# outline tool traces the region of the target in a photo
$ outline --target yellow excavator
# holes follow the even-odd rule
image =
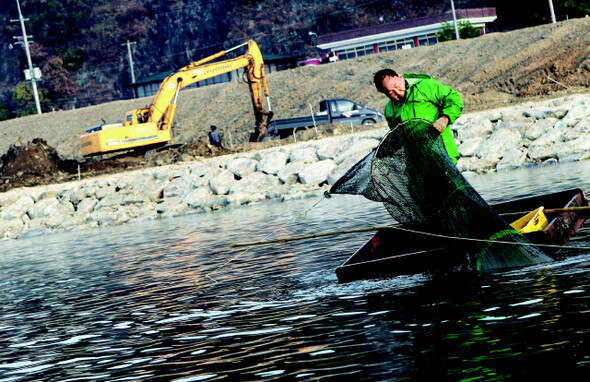
[[[246,43],[227,50],[222,51],[181,68],[164,79],[152,103],[149,108],[133,110],[127,113],[125,121],[116,123],[106,123],[87,129],[85,134],[80,137],[82,155],[86,157],[133,149],[141,151],[145,151],[166,145],[172,140],[171,129],[177,104],[178,92],[184,88],[199,81],[242,68],[250,89],[255,118],[255,131],[251,136],[250,140],[261,140],[266,134],[266,127],[273,115],[268,101],[268,111],[263,110],[262,91],[268,99],[269,94],[264,71],[264,63],[259,47],[254,41],[250,40]],[[225,55],[229,52],[247,45],[247,54],[228,60],[210,63],[214,60]]]

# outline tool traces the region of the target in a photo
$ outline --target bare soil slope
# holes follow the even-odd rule
[[[590,17],[503,33],[493,33],[474,39],[448,42],[426,47],[383,53],[316,67],[306,67],[268,74],[268,82],[275,118],[286,118],[308,114],[310,104],[317,108],[318,101],[325,98],[348,98],[381,111],[386,100],[375,92],[372,82],[373,73],[384,67],[390,67],[400,72],[426,73],[461,92],[465,103],[465,113],[518,104],[528,101],[559,97],[573,93],[587,93],[590,85]],[[261,148],[270,143],[252,144],[246,143],[254,123],[247,86],[239,80],[234,82],[180,92],[176,117],[177,125],[173,131],[174,143],[191,143],[178,150],[156,154],[147,159],[126,157],[114,159],[108,162],[84,161],[79,152],[79,136],[87,128],[101,123],[101,119],[108,121],[121,120],[127,111],[150,104],[151,98],[121,101],[74,110],[49,113],[0,122],[0,153],[6,152],[0,171],[4,183],[0,191],[13,187],[59,181],[73,177],[72,170],[79,161],[82,172],[92,174],[174,162],[189,156],[217,156],[221,152],[204,144],[209,125],[214,124],[220,128],[226,142],[233,141],[233,151]],[[48,150],[55,150],[60,161],[67,164],[64,169],[54,171],[56,177],[31,175],[27,181],[20,179],[18,171],[12,175],[5,171],[18,157],[10,158],[9,149],[15,150],[20,139],[20,146],[41,144]],[[54,155],[36,155],[42,160],[54,160]],[[551,81],[548,77],[564,85],[567,89]],[[35,166],[50,169],[49,164]],[[20,171],[21,177],[27,171]]]

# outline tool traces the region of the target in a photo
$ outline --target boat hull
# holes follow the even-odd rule
[[[380,230],[336,270],[339,282],[348,282],[363,279],[381,278],[399,275],[436,271],[453,270],[463,265],[467,266],[465,252],[457,240],[431,237],[411,231],[411,229],[388,228]],[[509,201],[492,205],[493,209],[499,214],[504,215],[520,211],[524,214],[544,205],[549,224],[544,230],[523,234],[532,242],[538,245],[540,249],[553,258],[559,258],[560,247],[566,244],[581,226],[590,214],[589,210],[574,208],[589,206],[584,192],[580,189],[573,189],[559,192]],[[507,221],[515,220],[505,217]]]

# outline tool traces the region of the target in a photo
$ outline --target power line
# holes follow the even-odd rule
[[[25,49],[28,65],[28,71],[25,71],[25,78],[29,72],[29,74],[33,91],[35,103],[37,110],[37,114],[42,114],[36,82],[40,79],[40,70],[37,68],[33,68],[33,66],[29,48],[29,43],[28,38],[33,36],[27,36],[26,29],[24,21],[28,21],[28,19],[24,19],[21,10],[19,0],[16,0],[19,18],[18,20],[10,20],[13,22],[19,21],[23,33],[22,38],[22,42],[20,41],[17,43],[22,43]],[[20,37],[15,37],[15,39],[20,40]]]

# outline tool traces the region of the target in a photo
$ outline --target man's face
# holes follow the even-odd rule
[[[392,101],[397,102],[402,101],[406,94],[406,84],[404,79],[402,75],[398,74],[397,76],[384,76],[382,83],[384,90],[385,88],[384,94],[386,94]]]

